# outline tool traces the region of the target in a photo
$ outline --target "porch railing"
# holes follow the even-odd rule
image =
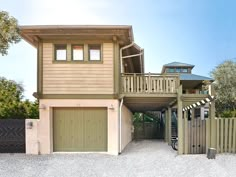
[[[179,85],[179,76],[177,75],[166,75],[147,73],[149,74],[131,73],[126,73],[121,75],[122,89],[121,87],[122,93],[145,93],[149,94],[154,93],[176,93]]]

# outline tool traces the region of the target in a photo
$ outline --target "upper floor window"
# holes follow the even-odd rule
[[[89,50],[89,60],[92,61],[100,61],[101,59],[101,45],[97,44],[95,45],[90,45],[88,46]]]
[[[175,72],[175,68],[167,68],[166,72],[167,70],[167,73],[174,73]]]
[[[188,71],[188,69],[186,68],[182,68],[182,72],[181,70],[182,73],[187,73]]]
[[[176,73],[180,73],[181,72],[181,68],[176,68]]]
[[[66,61],[67,59],[67,45],[65,44],[56,44],[55,47],[55,60],[60,61]]]
[[[84,60],[84,49],[83,45],[72,45],[72,60],[76,61],[80,61]]]

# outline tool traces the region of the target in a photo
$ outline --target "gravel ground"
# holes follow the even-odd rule
[[[38,156],[21,154],[0,154],[0,176],[3,177],[155,177],[182,177],[180,176],[189,177],[236,177],[236,154],[225,154],[217,155],[215,160],[210,160],[206,158],[206,155],[185,155],[177,156],[176,151],[174,151],[164,142],[148,140],[144,140],[142,141],[135,141],[131,142],[120,156],[116,156],[100,154],[64,154],[42,155]]]

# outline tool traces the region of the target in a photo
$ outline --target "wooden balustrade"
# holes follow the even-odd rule
[[[126,73],[128,74],[122,74],[121,79],[122,84],[122,88],[121,88],[123,93],[151,93],[176,93],[179,85],[179,76],[177,75],[166,75],[154,74],[148,73],[150,74],[130,73]]]

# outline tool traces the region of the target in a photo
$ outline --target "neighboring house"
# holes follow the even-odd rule
[[[94,151],[107,152],[110,154],[119,154],[131,140],[132,122],[132,116],[134,112],[157,111],[170,110],[172,106],[178,108],[178,117],[182,117],[182,110],[187,106],[207,97],[209,95],[200,94],[203,79],[212,81],[211,78],[191,74],[191,70],[195,66],[176,62],[164,65],[161,74],[144,74],[144,50],[134,43],[133,31],[131,26],[20,26],[22,37],[37,49],[37,92],[33,95],[39,99],[40,119],[37,128],[37,135],[35,141],[39,142],[37,146],[29,145],[28,153],[33,152],[36,147],[40,154],[48,154],[54,152],[96,152]],[[165,130],[170,131],[169,123]],[[179,131],[179,137],[181,140],[182,135]],[[170,142],[170,133],[167,138]],[[180,147],[179,154],[183,153]],[[170,114],[166,119],[170,119]]]
[[[191,94],[197,94],[201,93],[202,89],[203,81],[206,81],[213,82],[213,79],[208,77],[192,74],[192,70],[194,67],[194,65],[184,63],[176,62],[171,62],[173,63],[166,64],[163,66],[161,74],[179,74],[180,83],[183,87],[183,93],[186,94],[190,93]]]

